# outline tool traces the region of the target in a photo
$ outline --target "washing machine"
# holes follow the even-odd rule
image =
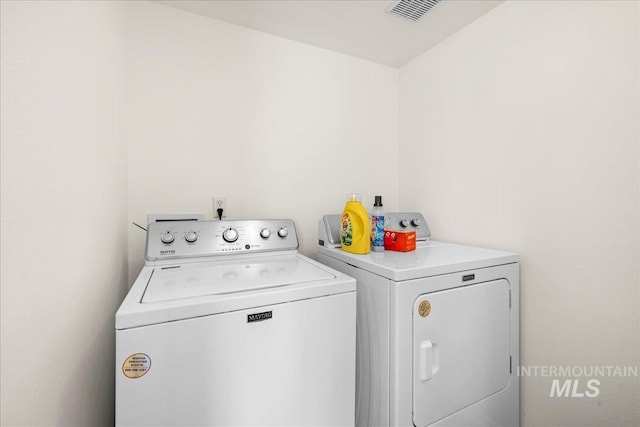
[[[318,258],[320,262],[355,278],[357,282],[357,362],[356,426],[496,426],[513,427],[519,425],[519,379],[517,375],[519,356],[519,273],[518,255],[514,253],[432,241],[427,223],[419,212],[386,213],[386,228],[404,231],[416,231],[417,248],[410,252],[374,252],[364,255],[355,255],[341,250],[339,234],[340,215],[327,215],[320,220]]]
[[[240,221],[165,221],[148,224],[145,264],[115,316],[116,352],[116,425],[121,426],[353,426],[355,417],[355,354],[356,288],[355,280],[298,253],[298,240],[292,220],[244,220]]]

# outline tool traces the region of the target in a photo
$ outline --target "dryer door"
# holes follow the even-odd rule
[[[424,427],[475,403],[505,388],[509,380],[511,367],[510,352],[509,283],[503,279],[442,291],[423,294],[416,299],[413,308],[413,418],[415,427]]]

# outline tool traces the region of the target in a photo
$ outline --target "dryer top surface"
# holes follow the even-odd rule
[[[319,253],[374,273],[395,281],[401,281],[488,267],[518,262],[518,257],[516,253],[434,241],[419,242],[416,250],[409,252],[398,252],[392,251],[374,252],[364,255],[357,255],[343,251],[339,248],[333,248],[317,247]]]

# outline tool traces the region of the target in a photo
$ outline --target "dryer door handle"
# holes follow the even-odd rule
[[[430,340],[420,342],[419,351],[419,377],[421,381],[426,381],[432,378],[436,374],[439,369],[439,352],[438,345]]]

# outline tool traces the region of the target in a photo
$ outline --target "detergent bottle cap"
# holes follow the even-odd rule
[[[349,193],[348,196],[347,201],[350,202],[360,202],[361,200],[361,195],[358,193]]]
[[[374,206],[379,207],[383,206],[382,201],[382,196],[375,196],[375,199]]]

